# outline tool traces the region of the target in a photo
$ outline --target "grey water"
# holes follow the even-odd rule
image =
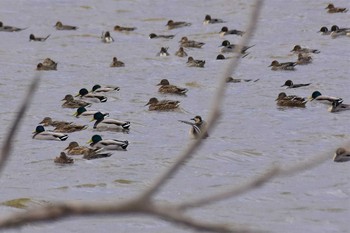
[[[140,193],[174,161],[191,139],[188,134],[189,126],[177,121],[192,119],[196,114],[206,118],[220,78],[228,62],[215,60],[220,50],[219,46],[224,39],[237,44],[242,37],[236,36],[219,37],[221,26],[242,30],[247,26],[253,2],[240,0],[194,1],[128,0],[74,1],[62,0],[52,1],[36,0],[20,1],[0,0],[1,21],[5,24],[28,29],[14,33],[0,32],[0,87],[1,109],[0,140],[4,138],[31,81],[36,74],[36,65],[48,56],[58,63],[58,71],[40,71],[40,85],[17,133],[12,154],[0,178],[1,191],[0,203],[19,198],[31,198],[30,207],[61,201],[97,201],[125,200]],[[343,97],[345,104],[350,102],[349,83],[350,37],[329,38],[316,32],[323,26],[349,27],[350,14],[327,14],[325,8],[329,1],[287,1],[271,0],[265,2],[256,30],[250,44],[254,45],[233,74],[235,78],[259,80],[254,82],[228,84],[221,116],[215,129],[209,132],[210,136],[195,154],[155,197],[156,202],[179,203],[227,190],[263,173],[272,166],[288,166],[311,158],[322,153],[329,153],[329,160],[314,168],[291,177],[276,178],[267,184],[246,194],[188,212],[192,218],[215,223],[227,223],[269,232],[349,232],[350,202],[349,163],[334,163],[331,159],[336,148],[350,141],[348,122],[350,112],[329,113],[326,105],[310,102],[303,109],[293,108],[281,109],[276,106],[275,100],[279,92],[307,97],[315,90],[327,95]],[[27,225],[19,229],[5,230],[11,232],[193,232],[193,230],[180,227],[164,221],[142,216],[107,217],[69,218],[59,222]],[[107,103],[94,104],[91,108],[109,112],[111,117],[131,121],[130,133],[93,130],[88,118],[73,118],[75,110],[62,108],[61,99],[67,94],[77,94],[80,88],[90,89],[96,84],[120,86],[119,92],[109,94]],[[128,140],[130,144],[127,151],[116,151],[110,158],[87,161],[76,155],[74,165],[59,166],[52,160],[73,140],[85,145],[93,134],[100,134],[105,138]],[[70,134],[66,142],[32,140],[32,131],[45,116],[90,126],[87,130]],[[297,58],[289,52],[296,44],[320,50],[320,54],[314,55],[312,64],[297,67],[295,72],[271,71],[269,66],[272,60],[293,61]],[[202,49],[186,49],[187,53],[197,59],[206,60],[205,69],[186,67],[187,58],[175,57],[182,35],[206,43]],[[181,100],[181,111],[169,112],[150,112],[145,105],[151,97]],[[186,97],[158,94],[156,85],[164,77],[172,83],[189,89]],[[190,27],[168,30],[165,25],[169,19],[193,23]],[[289,78],[295,83],[313,83],[309,86],[291,90],[280,87]],[[79,27],[78,31],[56,31],[54,26],[57,21]],[[228,21],[223,24],[202,25],[205,14]],[[105,44],[100,41],[100,34],[109,29],[115,43]],[[115,25],[138,27],[134,32],[124,33],[112,31]],[[151,32],[158,34],[176,34],[173,40],[147,38]],[[44,43],[28,41],[31,33],[37,36],[51,35]],[[125,63],[125,67],[117,68],[108,67],[114,56]],[[1,216],[22,210],[0,205]],[[170,57],[155,57],[161,47],[169,47]],[[349,2],[339,0],[334,4],[349,8]]]

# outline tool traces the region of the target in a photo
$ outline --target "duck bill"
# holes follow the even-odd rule
[[[76,117],[78,116],[78,112],[76,112],[72,115]]]
[[[88,142],[87,140],[87,144],[91,144],[93,142],[91,138]]]
[[[77,97],[81,95],[79,93],[74,96]]]
[[[151,105],[150,104],[150,102],[148,102],[148,103],[143,106]]]
[[[311,97],[313,96],[310,96],[306,99],[309,101],[313,101],[315,99]]]
[[[92,122],[96,120],[93,118],[89,120],[91,121],[89,122]]]
[[[282,87],[287,86],[285,84],[280,87]]]

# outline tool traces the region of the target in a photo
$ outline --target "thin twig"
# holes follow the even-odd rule
[[[6,136],[3,144],[1,149],[0,160],[0,172],[2,171],[5,166],[6,162],[9,158],[12,147],[12,144],[14,140],[14,138],[22,120],[24,115],[28,108],[31,102],[32,98],[39,83],[40,77],[38,74],[33,80],[30,85],[27,93],[22,104],[19,109],[12,123]]]

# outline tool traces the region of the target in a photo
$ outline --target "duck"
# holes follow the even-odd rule
[[[304,48],[299,45],[295,45],[293,49],[292,48],[291,52],[298,53],[298,54],[301,53],[312,53],[316,54],[320,53],[320,51],[316,49],[314,49]]]
[[[190,67],[197,67],[204,68],[205,62],[205,60],[196,60],[192,57],[189,57],[187,62],[187,66]]]
[[[276,60],[274,60],[269,67],[271,67],[271,70],[275,70],[273,71],[280,70],[286,70],[291,71],[295,70],[295,66],[298,64],[295,62],[288,62],[280,63]]]
[[[216,60],[225,60],[226,59],[224,55],[223,54],[219,54],[218,56],[217,54]]]
[[[333,101],[331,106],[329,107],[328,111],[334,113],[334,112],[338,112],[348,110],[350,110],[350,104],[343,104],[343,100],[341,99],[339,100],[335,100]]]
[[[79,96],[81,97],[79,98],[83,98],[89,101],[98,102],[105,102],[107,101],[107,97],[103,95],[99,94],[91,93],[90,94],[86,88],[82,88],[76,96],[76,97]]]
[[[350,161],[350,151],[344,148],[345,147],[341,147],[337,149],[334,155],[333,160],[335,162],[345,162]]]
[[[120,32],[124,31],[128,32],[133,31],[137,29],[136,27],[125,27],[117,25],[115,26],[114,27],[114,31],[118,31]]]
[[[67,156],[65,152],[62,152],[61,151],[60,156],[56,157],[54,160],[55,163],[64,164],[73,164],[74,162],[73,158]]]
[[[228,40],[224,40],[220,46],[218,47],[224,47],[221,49],[221,53],[225,53],[234,52],[237,45],[233,44],[231,44]],[[253,46],[244,46],[241,51],[241,54],[245,54],[246,51],[250,48],[256,45],[251,45]]]
[[[204,24],[212,24],[221,23],[225,23],[225,21],[221,19],[216,18],[212,18],[210,15],[206,15],[204,20],[203,23]]]
[[[42,63],[38,63],[36,69],[36,70],[40,71],[44,71],[57,70],[56,66],[47,66]]]
[[[312,61],[312,57],[306,53],[299,53],[298,56],[298,58],[296,62],[297,65],[306,65],[311,63]]]
[[[156,85],[159,86],[158,92],[166,94],[172,94],[185,95],[188,90],[187,88],[181,88],[174,85],[170,85],[169,81],[166,79],[162,79],[159,84]]]
[[[226,80],[227,83],[233,82],[231,83],[249,82],[253,80],[251,79],[239,79],[231,77],[227,77]],[[252,82],[256,82],[260,79],[257,79]]]
[[[123,121],[115,119],[109,118],[106,119],[105,117],[106,115],[100,112],[98,112],[94,114],[92,119],[91,120],[91,121],[95,121],[93,128],[95,129],[99,126],[116,127],[121,128],[124,130],[128,130],[130,127],[130,122],[128,121]]]
[[[109,31],[105,31],[107,32],[102,32],[101,39],[102,42],[105,43],[110,43],[114,42],[113,36],[112,38]]]
[[[50,117],[44,117],[42,121],[38,123],[44,126],[63,127],[61,126],[71,125],[72,123],[73,122],[59,121],[55,121]]]
[[[157,56],[166,57],[164,56],[168,56],[171,54],[168,53],[168,49],[170,48],[167,47],[161,47],[160,53],[159,51],[157,54]]]
[[[176,36],[174,35],[158,35],[154,33],[150,33],[149,36],[150,39],[156,39],[161,38],[168,39],[172,39]]]
[[[80,155],[85,154],[83,153],[91,148],[89,148],[84,146],[80,146],[76,141],[71,141],[73,142],[70,142],[68,146],[63,150],[68,152],[66,153],[69,155]]]
[[[75,26],[66,25],[63,25],[62,22],[58,21],[57,21],[54,27],[57,29],[55,30],[76,30],[79,28]]]
[[[179,101],[171,100],[158,100],[157,98],[153,97],[152,97],[145,106],[149,105],[149,111],[169,111],[174,110],[179,108],[180,102]]]
[[[205,121],[203,121],[201,116],[198,115],[191,119],[192,120],[195,122],[192,122],[180,120],[179,121],[183,123],[188,124],[192,126],[189,133],[190,133],[191,137],[198,139],[203,131],[203,138],[207,138],[209,135],[207,132],[207,125]]]
[[[124,62],[118,60],[117,57],[113,57],[112,64],[111,62],[110,67],[124,67],[125,66]]]
[[[346,8],[340,8],[333,6],[335,5],[331,3],[329,4],[328,4],[326,8],[328,13],[344,13],[348,11],[348,9]]]
[[[189,55],[185,52],[183,47],[179,47],[179,49],[180,50],[176,51],[175,55],[179,57],[185,57]]]
[[[45,130],[44,126],[40,125],[38,125],[33,133],[32,139],[43,140],[48,140],[65,141],[68,137],[68,135],[63,133],[54,132],[50,131],[45,131]]]
[[[84,107],[79,107],[73,115],[74,116],[78,118],[81,116],[92,116],[96,113],[101,111],[95,110],[88,110]],[[109,115],[109,113],[101,112],[105,117],[108,117]]]
[[[243,36],[243,35],[245,32],[239,30],[233,29],[234,30],[229,30],[228,27],[224,26],[223,28],[222,26],[220,33],[219,31],[220,36],[230,35],[234,35]]]
[[[104,149],[93,149],[89,148],[88,150],[84,152],[83,159],[89,160],[103,158],[109,157],[113,154],[111,153],[102,153],[100,152]]]
[[[44,37],[35,37],[34,34],[30,34],[29,39],[29,41],[34,41],[43,42],[47,40],[50,36],[50,33],[48,36]]]
[[[324,26],[322,27],[321,28],[319,31],[320,34],[323,35],[330,35],[331,33],[330,29],[329,31],[328,28]]]
[[[50,58],[45,58],[43,62],[41,63],[45,66],[51,67],[55,69],[57,68],[57,62],[56,62]]]
[[[27,29],[25,28],[20,28],[12,26],[7,26],[3,24],[4,23],[0,21],[0,31],[7,32],[16,32],[21,31]]]
[[[307,86],[308,86],[312,83],[300,84],[295,84],[291,81],[293,80],[287,80],[281,87],[287,86],[287,88],[297,88]]]
[[[170,30],[182,27],[191,26],[191,23],[181,21],[175,22],[173,20],[169,20],[165,26],[167,26],[169,30]]]
[[[57,126],[54,130],[54,132],[66,133],[70,133],[83,130],[89,127],[86,125],[79,125],[75,124],[71,124],[69,125],[63,125]]]
[[[90,146],[95,149],[100,149],[102,148],[106,150],[126,150],[129,144],[130,143],[126,140],[122,141],[123,140],[109,139],[101,139],[103,138],[99,135],[93,135],[88,143],[90,143]]]
[[[350,32],[350,28],[339,28],[339,26],[335,25],[334,24],[331,28],[331,32]]]
[[[111,85],[104,86],[102,87],[101,85],[97,84],[95,84],[92,88],[91,92],[96,93],[105,93],[109,92],[118,91],[120,90],[120,88],[116,86],[109,86]]]
[[[293,95],[287,96],[286,93],[282,92],[280,92],[276,100],[278,102],[276,102],[278,106],[293,107],[305,107],[305,105],[307,101],[305,98],[300,97]]]
[[[200,48],[204,45],[206,44],[202,42],[193,41],[195,40],[189,40],[185,35],[184,38],[183,36],[179,42],[181,45],[181,47],[199,48]]]
[[[315,100],[315,101],[327,104],[331,104],[335,101],[342,100],[342,98],[330,96],[326,96],[322,95],[319,91],[314,91],[310,97],[308,99],[311,101]]]
[[[78,100],[74,99],[73,95],[69,94],[68,94],[61,100],[64,101],[65,101],[62,105],[63,108],[72,108],[87,107],[91,106],[91,103],[86,102],[82,100]]]

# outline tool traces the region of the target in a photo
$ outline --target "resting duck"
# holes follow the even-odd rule
[[[105,43],[110,43],[114,42],[113,36],[112,38],[109,31],[105,31],[107,32],[102,32],[101,39],[102,42]]]
[[[27,29],[25,28],[20,28],[12,26],[6,26],[3,24],[4,23],[0,21],[0,31],[7,32],[15,32],[23,30]]]
[[[205,60],[196,60],[192,57],[189,57],[187,62],[187,66],[190,67],[195,67],[204,68],[205,62]]]
[[[225,23],[225,21],[221,19],[213,18],[212,19],[210,15],[206,15],[204,20],[203,23],[204,24],[212,24],[221,23]]]
[[[328,104],[332,104],[335,101],[342,100],[341,98],[337,97],[330,96],[326,96],[322,95],[319,91],[314,91],[310,97],[308,99],[311,101],[315,100],[315,101]]]
[[[88,126],[86,125],[68,124],[70,125],[65,125],[57,126],[54,130],[55,132],[66,133],[70,133],[83,130],[88,128]]]
[[[186,37],[182,37],[180,41],[178,42],[180,43],[182,47],[198,48],[201,48],[204,44],[205,46],[205,43],[192,40],[190,40]]]
[[[57,70],[57,66],[47,66],[42,63],[38,63],[36,69],[36,70],[41,71]]]
[[[276,100],[278,102],[276,102],[278,106],[295,107],[305,107],[305,105],[307,101],[305,98],[300,97],[293,95],[287,96],[286,93],[282,92],[281,92],[278,96]]]
[[[319,31],[320,34],[323,35],[330,35],[331,34],[331,30],[330,32],[327,27],[324,26],[322,27],[321,28]]]
[[[120,32],[124,31],[128,32],[136,30],[136,27],[124,27],[117,25],[115,26],[114,27],[114,31],[118,31]]]
[[[145,106],[149,105],[149,110],[152,111],[168,111],[178,109],[180,102],[179,101],[167,100],[160,100],[160,101],[156,98],[154,97],[149,100],[149,101]]]
[[[350,110],[350,104],[343,104],[343,100],[341,99],[339,100],[335,100],[333,101],[331,106],[328,110],[333,113],[336,112],[344,111],[346,110]]]
[[[170,30],[182,27],[190,26],[191,24],[192,23],[182,22],[183,21],[176,22],[172,21],[174,20],[169,20],[165,26],[167,26],[169,30]]]
[[[79,146],[79,144],[75,141],[70,142],[69,145],[63,150],[67,150],[67,153],[70,155],[80,155],[84,154],[85,151],[89,150],[89,148],[84,146]]]
[[[303,48],[299,45],[295,45],[293,49],[289,52],[298,53],[296,54],[303,53],[312,53],[316,54],[320,53],[320,51],[316,49]]]
[[[331,3],[324,9],[327,9],[327,12],[330,13],[344,13],[348,11],[348,9],[346,8],[340,8],[333,6],[335,5]]]
[[[130,127],[130,122],[128,121],[123,121],[115,119],[109,118],[105,119],[105,115],[100,112],[98,112],[94,114],[92,119],[90,120],[92,121],[96,121],[94,124],[93,128],[95,129],[99,126],[104,127],[102,126],[109,127],[116,127],[121,128],[124,130],[128,130]]]
[[[66,101],[62,104],[62,107],[67,108],[72,108],[87,107],[91,106],[91,103],[86,102],[82,100],[78,100],[74,99],[74,98],[71,94],[67,94],[62,100],[62,101]]]
[[[176,51],[175,55],[179,57],[184,57],[188,56],[186,52],[185,52],[183,47],[180,47],[178,51]]]
[[[158,92],[166,94],[172,94],[185,95],[188,90],[189,89],[183,88],[181,88],[174,85],[170,85],[169,81],[166,79],[162,79],[159,84],[156,85],[159,86]]]
[[[160,56],[163,57],[171,55],[168,53],[168,49],[170,48],[167,47],[161,47],[160,53],[159,51],[156,56]]]
[[[66,155],[66,153],[62,152],[61,152],[60,156],[55,158],[54,161],[55,163],[64,164],[70,164],[74,163],[74,160]]]
[[[192,137],[198,139],[202,132],[204,132],[203,138],[207,138],[209,136],[206,130],[207,130],[207,126],[205,121],[202,120],[201,116],[195,116],[195,117],[190,120],[192,120],[195,122],[191,122],[180,120],[179,121],[183,123],[188,124],[192,126],[189,133]]]
[[[75,30],[79,28],[75,26],[66,25],[63,25],[62,22],[58,21],[58,23],[57,21],[54,27],[57,29],[55,30]]]
[[[297,88],[307,86],[308,86],[312,83],[300,84],[295,84],[291,81],[293,80],[287,80],[281,87],[287,86],[287,88]]]
[[[164,38],[167,39],[172,39],[176,36],[174,35],[158,35],[154,33],[150,33],[152,34],[149,34],[149,38],[152,39]]]
[[[76,97],[79,96],[81,96],[79,97],[88,101],[97,102],[105,102],[107,101],[107,97],[103,95],[99,94],[91,93],[90,94],[86,88],[82,88],[81,90],[80,88],[79,94],[76,95]]]
[[[277,70],[281,70],[294,71],[297,64],[296,62],[288,62],[280,63],[276,60],[274,60],[269,67],[271,67],[271,70],[275,71]]]
[[[84,107],[79,107],[73,115],[78,118],[78,117],[83,116],[92,116],[96,113],[101,111],[95,110],[88,110]],[[109,113],[100,112],[105,116],[109,116]]]
[[[88,150],[84,152],[83,160],[84,159],[85,159],[89,160],[103,158],[109,157],[113,154],[111,153],[102,153],[100,152],[104,149],[93,149],[89,148]]]
[[[101,139],[103,138],[99,135],[93,135],[89,142],[91,147],[95,149],[100,149],[102,148],[106,150],[126,150],[128,146],[129,142],[125,140],[125,141],[118,140],[114,139]]]
[[[312,61],[312,57],[306,53],[299,53],[298,56],[298,58],[296,62],[297,65],[303,65],[310,64]]]
[[[231,53],[235,52],[235,49],[237,45],[233,44],[231,44],[228,40],[224,40],[220,46],[218,47],[224,47],[221,49],[221,53]],[[246,51],[250,48],[256,45],[251,45],[253,46],[244,46],[241,51],[241,54],[245,54]]]
[[[245,32],[238,30],[235,29],[231,30],[230,30],[225,26],[224,28],[223,26],[220,32],[219,31],[220,35],[220,36],[231,35],[236,35],[243,36],[243,35]]]
[[[259,79],[254,80],[254,81],[251,79],[240,79],[231,77],[227,77],[226,80],[227,83],[231,83],[229,82],[235,83],[239,83],[244,81],[245,82],[251,82],[249,81],[257,82]]]
[[[30,34],[29,39],[29,41],[35,41],[42,42],[46,41],[49,37],[51,35],[49,35],[45,37],[35,37],[34,34]]]
[[[39,126],[38,125],[33,133],[32,139],[44,140],[48,140],[65,141],[68,137],[68,135],[63,133],[53,132],[49,131],[45,131],[45,130],[44,126],[40,125]]]
[[[103,93],[108,92],[119,91],[120,89],[119,87],[115,86],[108,86],[110,85],[104,86],[102,87],[101,85],[97,84],[92,87],[92,92],[97,93]]]
[[[55,121],[50,117],[46,117],[40,122],[38,123],[44,126],[47,126],[60,127],[65,125],[69,125],[73,123],[72,122],[60,121]]]
[[[340,148],[338,148],[335,153],[333,159],[334,162],[343,162],[350,161],[350,151],[342,147]]]
[[[118,60],[117,57],[113,57],[112,62],[110,65],[110,67],[124,67],[125,66],[124,62]]]

